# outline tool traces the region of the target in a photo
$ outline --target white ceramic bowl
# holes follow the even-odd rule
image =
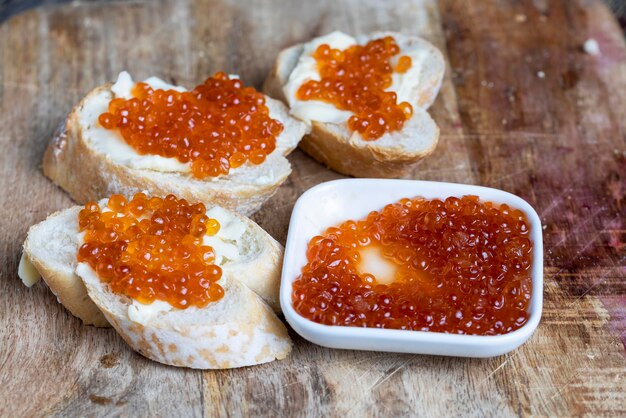
[[[530,337],[539,323],[542,311],[543,291],[543,251],[541,222],[536,212],[527,202],[510,193],[495,189],[470,185],[423,181],[374,179],[343,179],[320,184],[305,192],[296,202],[291,218],[285,252],[280,293],[281,306],[286,319],[296,332],[308,340],[320,345],[333,348],[472,357],[489,357],[504,354],[518,347]],[[322,233],[325,229],[349,219],[356,220],[364,218],[370,211],[382,209],[386,205],[406,197],[445,198],[451,196],[460,197],[464,195],[478,195],[481,200],[502,203],[521,210],[525,213],[530,224],[530,237],[533,243],[533,259],[531,269],[533,289],[529,309],[529,319],[525,325],[510,333],[494,336],[461,335],[430,332],[322,325],[304,318],[295,311],[292,304],[292,285],[306,263],[306,248],[311,238]]]

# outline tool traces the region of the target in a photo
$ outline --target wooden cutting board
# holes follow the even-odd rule
[[[144,415],[177,416],[224,415],[315,416],[492,415],[626,415],[626,44],[617,24],[600,0],[578,1],[331,0],[298,2],[285,0],[211,1],[178,0],[71,4],[28,11],[0,25],[0,231],[0,416],[31,415]],[[488,359],[468,359],[335,350],[315,346],[292,333],[296,348],[287,360],[236,370],[202,372],[163,366],[133,353],[114,331],[86,327],[64,310],[43,283],[27,290],[15,275],[27,227],[73,202],[41,174],[40,161],[48,139],[75,102],[95,86],[114,79],[123,68],[139,78],[155,75],[191,87],[219,69],[240,74],[245,82],[260,87],[279,49],[336,29],[355,34],[384,28],[424,36],[442,49],[449,65],[442,91],[431,111],[442,132],[437,151],[414,170],[412,178],[478,184],[504,189],[521,196],[535,207],[543,221],[545,248],[545,309],[539,329],[524,346],[505,356]],[[290,158],[295,172],[253,219],[284,243],[292,206],[301,193],[317,183],[342,177],[297,151]],[[586,54],[580,46],[591,37],[598,42],[602,55]]]

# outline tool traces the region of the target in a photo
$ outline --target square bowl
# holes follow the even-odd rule
[[[280,302],[285,317],[294,330],[304,338],[319,345],[334,348],[469,357],[491,357],[506,353],[520,346],[531,336],[540,321],[543,298],[543,250],[541,222],[535,210],[524,200],[510,193],[491,188],[471,185],[424,181],[376,179],[343,179],[320,184],[306,191],[297,201],[293,210],[285,249],[280,294]],[[521,328],[506,334],[491,336],[449,334],[437,332],[325,325],[314,322],[296,313],[292,303],[292,286],[306,264],[306,249],[311,238],[324,232],[328,227],[337,225],[347,220],[364,219],[369,212],[380,209],[403,198],[423,197],[429,199],[444,199],[451,196],[460,197],[465,195],[476,195],[483,201],[506,204],[525,213],[530,226],[530,239],[533,243],[531,272],[532,292],[529,308],[529,319]]]

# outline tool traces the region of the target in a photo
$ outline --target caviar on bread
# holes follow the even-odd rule
[[[279,312],[278,293],[282,247],[257,225],[240,215],[220,207],[191,202],[173,195],[155,196],[138,193],[129,198],[119,195],[55,213],[30,229],[25,242],[20,271],[24,282],[31,285],[35,282],[25,272],[39,273],[64,306],[87,324],[114,327],[131,347],[145,356],[165,364],[203,369],[240,367],[284,358],[292,347],[285,328],[271,308]]]
[[[274,193],[292,171],[286,157],[296,146],[308,129],[306,124],[290,116],[285,105],[260,93],[234,76],[216,73],[191,90],[169,84],[155,77],[136,83],[127,72],[122,72],[115,83],[99,87],[90,92],[70,113],[65,123],[53,137],[46,151],[43,164],[44,174],[64,189],[80,204],[118,193],[129,196],[144,190],[157,195],[172,193],[190,200],[210,202],[246,215],[253,213]]]
[[[289,105],[291,115],[311,125],[311,133],[302,140],[300,147],[318,161],[341,173],[358,177],[399,177],[409,172],[417,162],[434,150],[439,137],[439,129],[426,110],[436,98],[445,70],[443,56],[437,48],[419,37],[390,32],[378,32],[354,38],[341,32],[334,32],[302,44],[295,45],[280,52],[273,68],[264,85],[264,91]]]

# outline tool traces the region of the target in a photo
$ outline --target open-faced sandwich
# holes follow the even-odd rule
[[[302,44],[297,44],[280,52],[263,90],[270,96],[280,99],[289,105],[291,115],[311,125],[311,133],[302,140],[300,147],[315,159],[340,173],[360,177],[399,177],[407,173],[415,163],[433,151],[439,139],[439,129],[426,110],[433,103],[440,88],[445,69],[444,57],[437,48],[419,37],[390,32],[377,32],[355,38],[340,32],[334,32]]]
[[[91,91],[70,113],[64,125],[53,138],[44,156],[43,168],[46,175],[65,190],[80,204],[118,193],[127,196],[143,191],[159,195],[172,194],[195,201],[211,202],[247,215],[253,213],[272,195],[292,171],[286,156],[295,148],[307,129],[306,124],[290,116],[284,104],[245,86],[237,77],[218,73],[191,90],[168,84],[154,76],[136,84],[128,73],[122,72],[114,84],[106,84]]]
[[[291,342],[285,327],[273,311],[279,312],[278,295],[283,248],[251,220],[218,206],[207,206],[170,195],[163,198],[139,193],[128,200],[120,195],[70,208],[49,216],[46,220],[30,228],[25,243],[19,272],[25,284],[34,285],[40,274],[62,304],[86,324],[114,327],[132,348],[148,358],[170,365],[204,369],[241,367],[284,358],[291,349]]]

